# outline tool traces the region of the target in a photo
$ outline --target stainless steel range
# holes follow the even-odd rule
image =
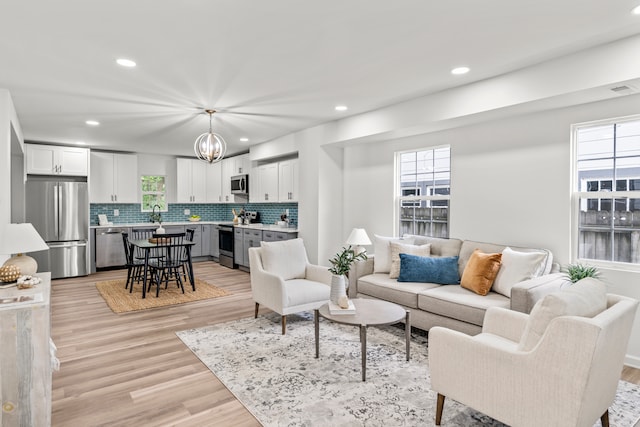
[[[218,224],[219,236],[219,264],[229,268],[235,268],[237,267],[234,261],[234,233],[232,224]]]

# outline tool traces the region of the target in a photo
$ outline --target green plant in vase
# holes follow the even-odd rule
[[[333,274],[331,284],[330,301],[338,305],[340,297],[345,296],[346,298],[346,277],[353,263],[358,260],[366,260],[367,256],[365,252],[361,252],[356,254],[352,247],[348,246],[349,247],[343,247],[341,251],[336,254],[333,258],[328,260],[332,266],[328,270]]]
[[[572,284],[577,282],[582,279],[590,277],[593,278],[600,278],[600,271],[595,267],[578,263],[576,264],[570,264],[565,267],[564,271],[567,277]]]

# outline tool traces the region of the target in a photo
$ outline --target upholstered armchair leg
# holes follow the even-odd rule
[[[255,304],[255,311],[254,318],[257,318],[258,316],[259,307],[259,303],[257,301]]]
[[[281,317],[282,329],[282,335],[285,335],[286,331],[286,315],[282,315]]]
[[[445,396],[439,393],[437,395],[437,404],[435,422],[436,425],[441,425],[441,419],[445,400]]]
[[[601,417],[601,421],[602,427],[609,427],[609,423],[608,408]]]

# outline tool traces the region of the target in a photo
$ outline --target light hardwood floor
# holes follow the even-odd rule
[[[233,295],[215,299],[118,315],[109,309],[94,285],[98,281],[124,278],[125,270],[102,272],[86,277],[53,281],[52,304],[52,336],[57,348],[62,369],[53,376],[53,426],[260,426],[257,421],[175,335],[177,331],[253,316],[254,304],[251,298],[249,274],[241,271],[224,268],[213,262],[195,263],[195,272],[198,277],[230,291]],[[640,370],[625,367],[622,375],[623,379],[640,384]]]

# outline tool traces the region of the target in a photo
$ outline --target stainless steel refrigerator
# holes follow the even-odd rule
[[[27,181],[25,190],[26,208],[26,220],[32,224],[50,247],[49,251],[37,252],[30,254],[38,263],[38,271],[51,271],[51,278],[70,277],[88,275],[89,247],[88,243],[89,229],[89,206],[87,182],[79,180],[47,177],[30,176]]]

